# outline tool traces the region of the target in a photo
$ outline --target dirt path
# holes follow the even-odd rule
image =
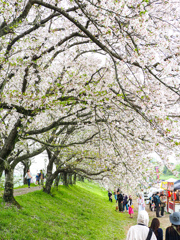
[[[29,193],[29,192],[33,192],[39,190],[43,189],[42,188],[42,186],[35,186],[37,187],[33,187],[27,188],[29,187],[26,188],[14,189],[14,196],[17,196]]]
[[[170,214],[166,212],[165,212],[164,216],[160,218],[158,218],[160,222],[160,226],[163,230],[163,235],[165,240],[165,231],[167,227],[171,225],[169,220],[169,216]],[[147,206],[146,205],[146,210],[148,211],[150,219],[150,223],[151,221],[154,217],[156,217],[156,212],[154,212],[150,211],[149,207]]]
[[[133,198],[136,200],[133,201],[134,207],[133,222],[132,219],[129,221],[125,229],[127,235],[127,232],[130,227],[131,226],[136,224],[137,222],[138,209],[138,205],[136,199],[137,198]],[[169,225],[170,227],[169,214],[165,212],[165,213],[164,217],[158,218],[160,222],[160,228],[164,229],[163,230],[163,239],[165,239],[165,230]],[[150,211],[149,206],[150,205],[146,205],[146,207],[145,208],[149,215],[150,220],[149,222],[149,226],[153,218],[156,218],[156,212],[154,212]],[[125,214],[127,214],[126,212]]]
[[[26,193],[37,191],[42,189],[42,186],[35,186],[37,187],[24,188],[14,189],[14,196],[20,196],[18,195],[28,194]],[[0,196],[4,195],[3,194],[3,192],[0,192]]]

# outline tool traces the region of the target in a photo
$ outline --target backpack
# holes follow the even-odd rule
[[[155,206],[158,200],[156,196],[155,197],[154,195],[153,200],[155,204]]]

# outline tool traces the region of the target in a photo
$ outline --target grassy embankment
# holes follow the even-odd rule
[[[84,183],[78,182],[76,186],[66,187],[60,186],[59,190],[54,197],[46,194],[41,191],[38,191],[15,197],[22,207],[19,211],[16,207],[10,207],[0,203],[0,239],[3,240],[31,240],[35,239],[42,240],[48,239],[67,240],[75,239],[88,240],[90,239],[95,240],[104,240],[108,239],[117,240],[121,240],[125,239],[125,228],[127,229],[130,225],[135,224],[136,220],[134,219],[130,219],[127,213],[120,213],[115,211],[115,200],[112,204],[108,201],[107,192],[96,185],[92,183]],[[2,202],[1,197],[0,202]]]

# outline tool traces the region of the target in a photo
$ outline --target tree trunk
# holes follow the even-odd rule
[[[5,186],[4,193],[3,197],[4,201],[15,205],[20,208],[20,206],[15,199],[13,195],[13,175],[14,169],[9,168],[11,169],[6,169],[5,172]]]
[[[76,174],[75,172],[73,180],[73,184],[76,184]]]
[[[60,179],[62,183],[64,180],[64,174],[62,173],[60,173]]]
[[[49,194],[50,194],[52,185],[53,184],[53,180],[52,176],[50,177],[49,175],[46,179],[46,184],[44,188],[43,187],[43,191]]]
[[[72,179],[72,173],[70,173],[68,174],[69,180],[69,184],[72,185],[73,184]]]
[[[80,181],[84,182],[84,177],[82,176],[78,176],[78,181]]]
[[[13,151],[15,144],[17,140],[18,131],[17,130],[21,123],[21,121],[19,118],[14,125],[14,126],[8,136],[6,140],[5,141],[4,145],[1,150],[0,155],[0,163],[2,166],[2,162],[4,166],[4,163],[3,163],[11,153]]]
[[[65,171],[63,174],[64,176],[63,181],[63,185],[68,186],[68,184],[67,173]]]
[[[58,187],[60,179],[60,174],[58,174],[58,175],[55,179],[55,183],[53,184],[57,187]]]
[[[0,169],[0,182],[1,180],[1,179],[4,169]]]
[[[48,164],[47,167],[46,181],[45,188],[44,186],[43,191],[49,194],[50,193],[53,182],[54,179],[53,179],[52,175],[53,163],[52,159],[50,159]]]
[[[27,183],[27,179],[25,177],[26,174],[28,169],[29,169],[31,164],[28,160],[27,162],[25,161],[24,160],[22,164],[24,165],[23,172],[23,184],[26,185]]]

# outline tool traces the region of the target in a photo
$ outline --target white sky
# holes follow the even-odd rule
[[[31,159],[32,163],[30,169],[31,174],[35,176],[36,174],[40,172],[41,168],[43,170],[45,170],[47,166],[48,160],[47,156],[43,153]],[[23,173],[23,168],[21,163],[17,165],[15,169],[15,174],[18,175],[20,174],[21,176]],[[45,173],[47,172],[45,171],[44,171]]]

